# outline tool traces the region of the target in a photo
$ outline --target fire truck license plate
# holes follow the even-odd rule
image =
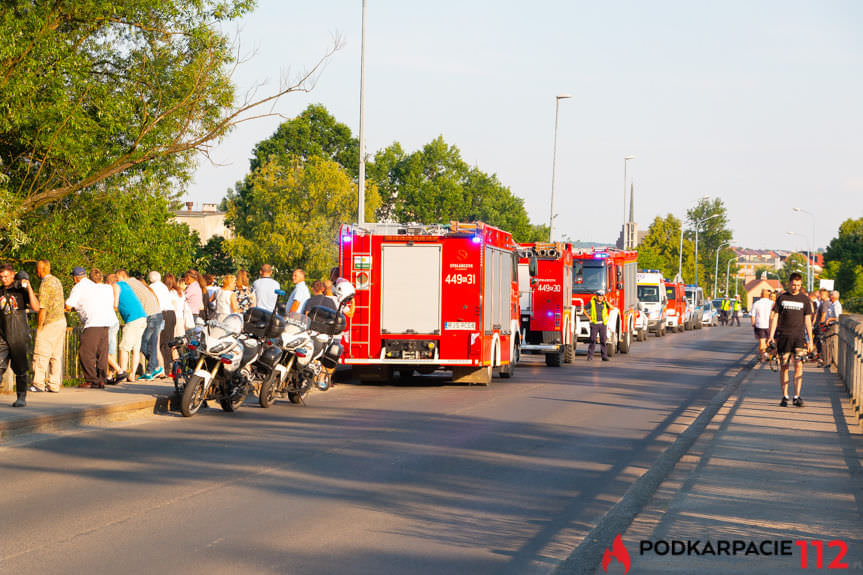
[[[476,322],[445,322],[444,329],[449,330],[475,330]]]

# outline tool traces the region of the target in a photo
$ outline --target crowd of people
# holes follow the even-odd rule
[[[774,347],[779,361],[780,385],[782,391],[781,406],[785,407],[791,402],[794,406],[802,407],[803,359],[811,357],[817,361],[819,366],[829,366],[835,362],[838,339],[838,323],[842,310],[839,291],[814,290],[808,294],[802,291],[802,275],[793,272],[789,279],[788,290],[783,292],[763,289],[760,298],[752,304],[751,321],[759,347],[761,361],[768,361],[768,349]],[[794,397],[789,397],[789,376],[792,360],[794,364]]]
[[[271,264],[261,266],[258,278],[252,284],[247,270],[225,275],[218,286],[214,276],[190,270],[178,275],[150,271],[145,277],[132,274],[122,268],[107,274],[96,268],[75,267],[71,272],[74,285],[66,298],[61,280],[52,274],[50,261],[40,260],[35,268],[40,282],[38,296],[34,291],[28,274],[7,263],[0,265],[0,378],[11,365],[14,374],[17,398],[13,407],[26,407],[27,393],[59,392],[63,384],[63,357],[67,326],[66,312],[76,312],[81,325],[78,354],[83,380],[79,388],[102,388],[125,381],[150,380],[167,377],[173,361],[170,342],[201,320],[220,320],[233,312],[242,314],[252,306],[275,310],[281,285],[273,277]],[[296,269],[292,276],[294,287],[286,303],[286,312],[302,313],[306,307],[323,304],[334,308],[333,284],[338,278],[338,268],[333,268],[330,279],[314,281],[309,290],[304,270]],[[32,364],[28,360],[31,336],[27,310],[37,315]],[[32,381],[27,380],[32,365]]]

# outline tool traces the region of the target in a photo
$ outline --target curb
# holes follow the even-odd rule
[[[75,427],[120,421],[147,414],[152,414],[164,411],[167,404],[167,396],[157,396],[145,399],[119,404],[103,406],[89,407],[81,409],[70,409],[52,414],[40,415],[9,421],[0,421],[0,441],[4,441],[21,435],[33,433],[47,433],[70,429]]]
[[[602,560],[603,554],[616,534],[624,532],[642,510],[679,461],[689,450],[728,399],[753,372],[756,357],[753,351],[741,360],[741,369],[721,390],[717,392],[704,409],[687,429],[682,432],[673,443],[664,450],[647,472],[632,484],[620,500],[600,518],[596,524],[569,556],[556,567],[552,573],[556,575],[586,575],[594,573]]]

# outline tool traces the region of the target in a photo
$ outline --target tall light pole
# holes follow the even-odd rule
[[[811,277],[810,268],[811,256],[811,252],[808,247],[807,250],[807,292],[811,292],[810,283]],[[794,235],[802,237],[807,240],[807,245],[811,246],[811,242],[806,235],[793,232],[788,230],[787,235]]]
[[[359,141],[359,160],[358,183],[358,222],[361,227],[365,222],[365,63],[366,41],[366,0],[363,0],[362,5],[361,59],[360,104]]]
[[[812,220],[812,232],[811,239],[809,244],[810,250],[810,254],[814,251],[813,248],[816,241],[815,214],[806,210],[798,207],[794,207],[793,211],[800,213],[804,213],[810,216]],[[811,282],[809,277],[807,277],[808,290],[807,291],[811,292],[814,288],[814,268],[811,277]]]
[[[715,264],[714,280],[713,293],[713,299],[717,298],[716,297],[717,290],[718,268],[718,257],[720,249],[725,246],[729,246],[729,242],[726,242],[717,247],[716,251]]]
[[[553,241],[553,231],[555,214],[554,213],[554,207],[556,176],[557,143],[558,127],[558,116],[560,99],[568,99],[572,97],[570,94],[560,94],[556,96],[555,103],[555,115],[554,138],[553,163],[552,183],[549,222],[549,242]]]
[[[627,177],[627,162],[636,157],[633,155],[628,155],[624,157],[624,178],[623,211],[623,230],[625,230],[626,221],[626,199]],[[626,238],[624,233],[623,240],[624,238],[624,244],[623,246],[626,250]]]
[[[683,220],[681,220],[680,240],[679,255],[678,280],[679,281],[683,281],[682,274],[682,258],[683,236],[684,227],[683,223],[685,219],[685,215]],[[699,203],[710,198],[710,195],[704,195],[699,199]]]
[[[708,220],[719,216],[719,214],[714,214],[712,215],[695,221],[695,280],[694,284],[697,289],[698,286],[698,236],[700,225]]]
[[[739,258],[735,256],[735,257],[728,259],[727,263],[726,278],[725,295],[726,299],[728,297],[729,283],[729,279],[730,265],[731,261],[735,261]]]

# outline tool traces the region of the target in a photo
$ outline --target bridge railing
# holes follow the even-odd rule
[[[853,314],[844,314],[840,316],[836,358],[835,359],[838,372],[849,393],[859,424],[863,425],[863,315]]]

